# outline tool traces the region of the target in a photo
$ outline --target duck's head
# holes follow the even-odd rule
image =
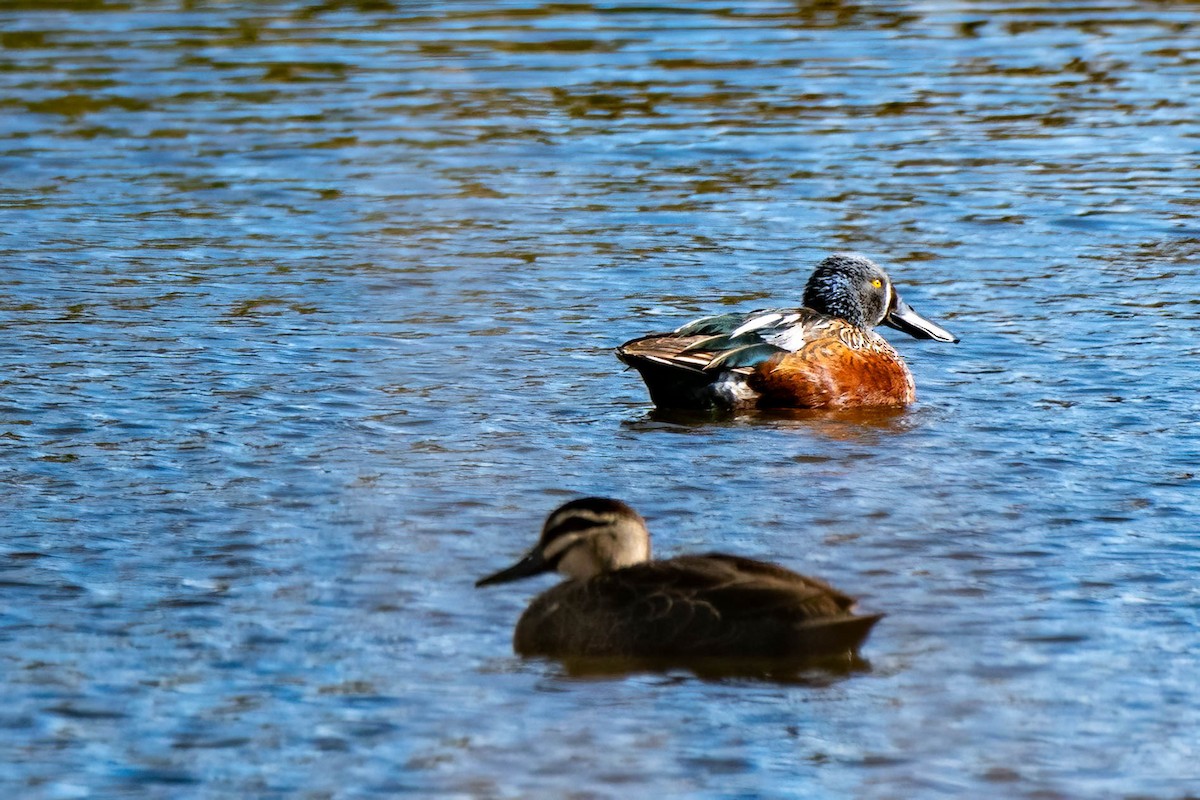
[[[538,544],[516,564],[475,582],[477,587],[514,580],[553,570],[573,579],[587,579],[601,573],[639,563],[650,558],[649,534],[643,518],[627,504],[617,500],[594,497],[587,497],[568,502],[551,513],[545,523]]]
[[[842,319],[858,327],[869,328],[884,324],[905,332],[917,339],[932,339],[945,342],[957,342],[958,338],[940,326],[922,317],[900,297],[893,283],[884,270],[865,256],[854,253],[836,253],[827,257],[817,265],[805,288],[804,305],[828,316]]]

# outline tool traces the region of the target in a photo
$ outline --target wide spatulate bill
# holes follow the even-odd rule
[[[893,299],[893,304],[888,315],[883,319],[883,324],[904,332],[917,339],[929,339],[949,343],[955,343],[959,341],[958,337],[939,325],[919,314],[896,294]]]

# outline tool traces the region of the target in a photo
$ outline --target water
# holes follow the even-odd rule
[[[13,796],[377,796],[1180,797],[1200,791],[1196,473],[1200,447],[1197,172],[1200,6],[1123,0],[1039,6],[970,2],[600,4],[332,2],[59,2],[0,5],[0,642],[0,780]],[[648,517],[659,554],[716,548],[766,558],[824,577],[889,615],[865,646],[869,671],[785,681],[698,678],[683,671],[587,679],[510,654],[511,625],[545,580],[475,591],[472,581],[518,556],[553,506],[582,492],[621,496]],[[834,249],[860,249],[887,265],[911,304],[963,338],[953,347],[887,333],[913,366],[920,402],[905,413],[744,417],[703,424],[652,413],[639,380],[611,356],[616,343],[713,311],[793,304],[813,262]]]

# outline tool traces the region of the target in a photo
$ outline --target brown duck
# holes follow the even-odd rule
[[[660,658],[805,659],[853,654],[882,615],[857,615],[852,612],[855,600],[821,581],[766,562],[719,553],[650,560],[650,540],[644,519],[626,503],[611,499],[590,497],[570,501],[549,515],[537,545],[518,563],[476,582],[476,587],[505,582],[556,569],[568,579],[537,596],[518,620],[514,637],[514,651],[523,656]]]

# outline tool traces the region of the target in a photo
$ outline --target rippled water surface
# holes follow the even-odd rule
[[[0,780],[12,796],[384,796],[1179,797],[1200,792],[1199,499],[1200,204],[1200,4],[1127,0],[1034,4],[934,0],[648,3],[149,2],[0,2]],[[648,516],[659,554],[717,548],[771,559],[826,578],[888,615],[864,648],[869,670],[786,681],[700,678],[684,671],[585,678],[510,654],[511,627],[525,602],[551,578],[475,591],[471,582],[529,547],[549,509],[579,492],[621,496]],[[612,357],[614,344],[713,311],[794,304],[814,261],[836,249],[862,250],[887,265],[912,305],[963,337],[957,347],[887,334],[913,366],[920,402],[904,413],[749,416],[706,422],[652,413],[642,383]]]

